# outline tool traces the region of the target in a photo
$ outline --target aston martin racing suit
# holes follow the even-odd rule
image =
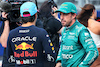
[[[94,42],[91,36],[90,35],[90,34],[85,26],[80,23],[76,20],[76,22],[70,27],[69,28],[65,27],[62,32],[62,37],[61,44],[58,56],[57,55],[57,60],[55,61],[61,61],[62,67],[78,67],[76,66],[83,67],[90,67],[91,64],[96,60],[98,56],[98,52],[95,44],[94,43]]]

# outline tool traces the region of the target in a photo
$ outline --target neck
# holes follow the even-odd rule
[[[95,20],[95,19],[90,17],[89,19],[91,19]]]
[[[89,20],[90,19],[95,19],[94,15],[90,16]]]
[[[22,27],[27,27],[33,25],[35,25],[35,22],[26,22],[28,23],[22,24]]]
[[[73,20],[72,20],[71,24],[68,26],[71,26],[75,23],[76,19],[75,19]]]

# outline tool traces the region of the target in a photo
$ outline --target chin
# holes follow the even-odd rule
[[[66,25],[61,25],[64,27],[66,27]]]
[[[62,26],[65,26],[65,24],[62,24]]]

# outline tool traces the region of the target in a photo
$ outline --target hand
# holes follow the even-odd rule
[[[55,67],[62,67],[61,64],[61,62],[58,62]]]
[[[58,18],[58,13],[54,13],[54,15],[51,11],[52,16],[55,16],[53,17]],[[57,9],[58,8],[54,7],[51,9],[55,12]]]
[[[2,17],[7,19],[7,15],[9,15],[5,12],[2,12]]]
[[[54,16],[57,20],[61,21],[58,17],[58,13],[54,13],[54,15],[51,11],[52,16]],[[55,12],[57,9],[58,8],[54,7],[51,9]]]

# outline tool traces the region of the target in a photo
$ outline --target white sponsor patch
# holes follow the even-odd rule
[[[90,47],[89,45],[89,48],[93,48],[94,46],[95,45],[91,45]]]
[[[13,63],[11,62],[15,62],[15,58],[12,54],[8,60],[8,62]]]
[[[49,35],[46,35],[46,37],[49,37]]]
[[[88,36],[89,34],[90,33],[85,33],[85,36]]]
[[[48,61],[54,61],[54,59],[51,55],[50,57],[50,54],[47,54],[47,57]]]
[[[51,40],[49,38],[48,42],[51,43]]]
[[[16,64],[36,64],[36,59],[23,59],[22,61],[20,60],[16,60]]]
[[[31,30],[27,29],[29,30],[19,30],[19,33],[27,33]]]
[[[66,46],[64,44],[62,49],[65,50],[73,50],[73,46],[72,45],[70,46]]]
[[[79,25],[74,26],[76,27],[76,29],[80,28],[77,26]]]
[[[68,36],[68,39],[74,39],[76,37],[74,36]]]
[[[73,55],[71,54],[62,54],[63,59],[69,59],[73,58]]]
[[[92,40],[93,39],[86,39],[85,42],[88,42]]]
[[[36,41],[37,37],[33,37],[31,38],[30,36],[27,36],[23,37],[18,37],[12,38],[12,42],[21,41]]]
[[[76,33],[69,32],[70,35],[74,35]]]
[[[60,56],[57,56],[57,58],[60,58]]]
[[[97,55],[97,50],[96,52],[95,50],[94,55],[90,61],[87,63],[90,64],[94,61],[95,61],[95,59]]]

